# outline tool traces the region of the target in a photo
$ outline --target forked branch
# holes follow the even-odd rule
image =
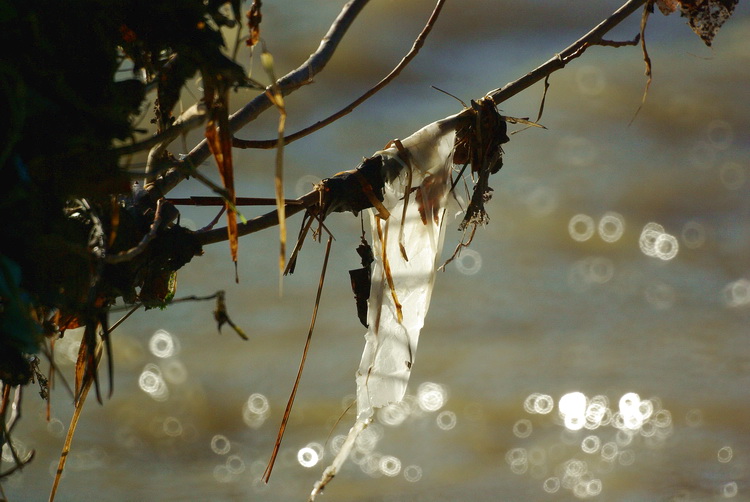
[[[582,37],[543,64],[520,78],[486,94],[496,105],[512,97],[547,77],[554,72],[563,68],[571,61],[582,55],[589,47],[598,45],[618,47],[624,45],[633,45],[633,42],[613,43],[602,38],[609,32],[644,5],[648,0],[629,0],[607,18]],[[279,220],[277,211],[271,211],[263,215],[238,225],[239,236],[256,232],[277,225]],[[297,199],[293,204],[286,204],[285,216],[289,217],[309,207],[319,203],[320,197],[318,191],[312,191]],[[211,229],[213,230],[198,233],[198,237],[202,245],[223,241],[226,237],[226,229]],[[468,109],[444,120],[455,120],[457,124],[461,121],[466,119]]]
[[[284,144],[288,144],[323,128],[348,114],[387,85],[398,76],[405,67],[414,59],[426,40],[439,15],[446,0],[438,0],[437,4],[423,29],[415,40],[410,50],[390,73],[374,86],[351,103],[337,112],[320,121],[297,132],[284,137]],[[268,149],[276,147],[278,139],[266,140],[242,140],[234,137],[233,146],[240,148],[247,148]]]
[[[284,96],[311,82],[312,78],[324,68],[334,53],[343,37],[361,11],[369,0],[350,0],[343,8],[323,38],[317,50],[299,67],[278,80],[276,84]],[[183,159],[179,163],[191,169],[180,169],[178,165],[170,169],[152,185],[151,190],[154,199],[166,194],[179,184],[190,172],[193,166],[198,166],[211,156],[207,141],[203,140]],[[229,117],[229,127],[232,135],[254,120],[263,112],[273,106],[273,102],[267,93],[262,93]]]

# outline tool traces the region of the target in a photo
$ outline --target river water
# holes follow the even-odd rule
[[[648,36],[654,79],[645,104],[634,121],[646,80],[639,47],[595,48],[551,78],[542,121],[548,130],[523,130],[506,145],[505,166],[491,181],[490,224],[479,231],[470,249],[438,276],[404,405],[380,413],[320,500],[341,501],[750,500],[750,50],[750,10],[744,2],[708,50],[678,16],[652,15]],[[77,432],[57,500],[242,500],[275,501],[304,500],[353,422],[354,375],[364,343],[346,272],[358,266],[359,218],[335,214],[325,222],[336,237],[309,356],[279,458],[269,485],[260,482],[295,375],[307,332],[325,246],[308,240],[295,273],[278,286],[276,228],[240,240],[239,285],[225,244],[214,245],[180,272],[177,297],[226,290],[229,314],[251,337],[244,342],[226,327],[218,335],[209,302],[181,303],[162,311],[139,312],[114,333],[115,390],[102,407],[90,396]],[[616,2],[481,2],[450,2],[421,54],[396,82],[346,118],[286,149],[286,191],[299,196],[320,179],[351,167],[390,141],[461,109],[456,101],[429,88],[432,84],[468,100],[519,77],[564,48],[618,6]],[[405,53],[431,9],[428,1],[372,3],[345,40],[348,44],[314,83],[288,98],[289,131],[314,121],[357,96],[386,73]],[[2,484],[9,501],[46,499],[73,406],[61,384],[54,394],[50,423],[35,392],[26,392],[17,447],[37,450],[34,462]],[[281,74],[310,53],[340,7],[337,1],[306,7],[265,4],[264,35]],[[236,162],[240,196],[271,196],[273,152],[240,152]],[[539,84],[500,106],[506,115],[536,118],[543,89]],[[58,364],[71,380],[77,333],[69,333],[58,344]],[[259,138],[273,136],[276,116],[269,116],[237,136]],[[210,210],[184,210],[184,223],[204,226],[213,216]],[[632,39],[640,24],[637,15],[611,37]],[[455,221],[447,230],[445,258],[461,237]],[[206,190],[188,182],[175,195],[202,194]],[[300,217],[290,221],[290,235],[296,235]],[[252,95],[238,93],[235,104]]]

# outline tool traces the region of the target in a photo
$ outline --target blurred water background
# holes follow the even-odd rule
[[[542,122],[549,130],[530,129],[510,137],[502,171],[491,180],[490,225],[479,231],[470,249],[438,276],[405,403],[383,411],[320,500],[339,501],[750,500],[750,45],[750,7],[742,1],[709,50],[678,16],[652,15],[647,34],[655,77],[646,102],[633,124],[646,80],[639,47],[595,48],[552,77]],[[336,214],[326,222],[336,237],[312,346],[277,465],[268,486],[260,482],[295,375],[313,306],[324,246],[307,241],[295,274],[284,279],[283,296],[279,297],[276,228],[241,239],[238,285],[226,244],[213,245],[180,272],[177,296],[206,295],[224,288],[230,315],[251,337],[246,343],[228,329],[218,335],[210,302],[177,304],[163,311],[139,312],[114,333],[115,391],[102,407],[90,396],[79,425],[57,500],[262,501],[304,500],[353,421],[354,375],[364,343],[346,271],[358,267],[359,218]],[[435,85],[468,101],[523,75],[567,46],[619,6],[619,1],[471,1],[449,2],[420,55],[395,82],[345,119],[285,148],[286,194],[299,196],[322,178],[353,167],[386,143],[461,109],[459,103],[429,87]],[[326,70],[287,100],[289,132],[314,122],[354,99],[388,72],[406,52],[433,8],[427,0],[374,2],[364,10]],[[59,385],[53,395],[51,422],[45,422],[43,402],[27,391],[16,439],[21,450],[36,449],[37,459],[2,484],[10,501],[46,500],[72,410],[70,395]],[[263,35],[280,75],[296,67],[315,49],[343,2],[264,2]],[[273,152],[237,151],[238,195],[267,197],[273,194]],[[542,94],[541,83],[500,106],[506,115],[535,118]],[[70,332],[58,344],[58,364],[71,380],[78,336]],[[272,110],[237,136],[258,139],[274,137],[277,115]],[[215,215],[212,209],[184,208],[182,220],[201,228]],[[640,27],[638,14],[610,34],[612,39],[632,39]],[[209,194],[192,180],[176,189],[174,196]],[[460,237],[455,221],[447,232],[445,258]],[[254,95],[248,91],[231,96],[236,107]],[[219,180],[210,161],[202,171]],[[295,236],[300,218],[290,221],[290,236]]]

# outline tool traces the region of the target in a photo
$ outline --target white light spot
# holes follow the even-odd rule
[[[382,431],[371,427],[369,427],[361,432],[356,438],[355,443],[356,449],[362,452],[368,453],[373,452],[379,441],[382,437]]]
[[[624,216],[614,212],[608,212],[600,219],[597,230],[602,240],[609,243],[615,242],[621,238],[624,232],[625,224]]]
[[[609,442],[604,444],[601,448],[601,455],[604,460],[609,461],[613,461],[617,457],[619,448],[615,442]]]
[[[267,397],[262,394],[258,393],[254,393],[248,398],[246,406],[247,406],[248,410],[254,413],[259,414],[267,413],[269,411],[270,407]]]
[[[524,401],[524,410],[528,413],[532,414],[535,413],[534,407],[537,399],[542,394],[536,393],[531,393]]]
[[[245,471],[246,466],[244,460],[240,456],[236,455],[229,455],[226,460],[225,465],[228,471],[233,474],[240,474]]]
[[[467,275],[475,275],[481,270],[482,264],[482,259],[481,254],[474,250],[466,248],[463,248],[459,256],[455,260],[456,269],[462,274]]]
[[[723,291],[724,302],[727,306],[735,308],[750,305],[750,280],[742,278],[732,282],[725,287]]]
[[[306,448],[310,448],[314,450],[316,453],[320,462],[324,457],[325,450],[323,445],[317,442],[311,442],[306,445]]]
[[[627,393],[622,396],[619,401],[619,408],[621,415],[630,414],[638,410],[641,402],[640,396],[636,393]]]
[[[570,220],[568,226],[568,231],[572,239],[580,242],[585,241],[591,238],[595,231],[595,226],[593,218],[585,214],[575,214]]]
[[[149,349],[154,356],[161,358],[167,358],[177,354],[177,343],[175,339],[171,334],[164,330],[160,329],[153,334],[149,341]]]
[[[733,457],[733,451],[731,447],[727,446],[720,448],[717,455],[719,463],[727,463],[731,461]]]
[[[513,429],[513,434],[517,437],[522,438],[526,438],[530,436],[533,431],[533,427],[531,421],[527,419],[520,419],[514,424]]]
[[[243,406],[242,412],[243,420],[249,427],[256,429],[262,426],[268,417],[270,412],[270,406],[267,397],[259,393],[255,393],[250,396]]]
[[[581,447],[582,451],[588,454],[592,454],[598,452],[601,443],[600,438],[594,435],[590,435],[583,439],[581,443]]]
[[[368,454],[362,458],[358,464],[360,467],[361,471],[367,474],[371,477],[376,478],[382,476],[382,472],[380,472],[379,465],[380,459],[382,455],[375,453],[373,454]]]
[[[393,477],[398,475],[401,470],[401,461],[396,457],[388,455],[384,455],[379,462],[379,470],[385,475],[389,477]]]
[[[177,437],[183,434],[183,426],[178,418],[171,416],[165,418],[162,426],[164,433],[168,436],[173,437]]]
[[[574,486],[573,491],[574,495],[578,498],[587,498],[588,494],[588,483],[584,481],[578,481]]]
[[[451,411],[442,411],[437,415],[436,420],[437,426],[442,430],[450,430],[455,427],[457,422],[457,418],[455,413]]]
[[[545,480],[543,484],[543,488],[545,492],[550,493],[555,493],[559,490],[560,486],[560,481],[558,477],[550,477]]]
[[[583,428],[586,421],[585,415],[587,406],[587,399],[585,395],[579,392],[573,392],[563,395],[560,399],[558,403],[559,412],[564,420],[565,427],[570,430],[579,430]]]
[[[526,473],[528,470],[528,463],[525,461],[522,462],[510,463],[510,468],[511,472],[517,475],[521,475]]]
[[[385,425],[393,426],[397,426],[404,422],[410,414],[410,410],[408,405],[404,401],[396,403],[391,403],[379,409],[377,413],[378,420]]]
[[[527,463],[527,450],[524,448],[514,448],[506,452],[505,459],[508,464],[521,463]]]
[[[405,479],[409,482],[417,482],[421,479],[423,475],[423,471],[421,467],[417,465],[410,465],[405,467],[403,473]]]
[[[552,397],[548,395],[544,394],[539,394],[534,402],[533,407],[534,412],[540,414],[549,414],[554,407],[554,401]]]
[[[582,460],[571,459],[564,463],[565,476],[571,478],[578,479],[588,471],[588,464]]]
[[[225,455],[230,451],[231,447],[231,443],[226,436],[217,434],[212,437],[210,444],[211,448],[213,452],[219,455]]]
[[[722,496],[725,498],[731,498],[735,497],[738,493],[738,486],[736,482],[730,482],[723,485],[722,490]]]
[[[309,468],[314,467],[319,461],[319,457],[317,452],[312,448],[308,447],[304,447],[299,450],[297,454],[297,459],[298,463],[304,467]]]
[[[138,384],[141,389],[148,394],[155,400],[160,401],[168,400],[169,394],[168,388],[162,376],[161,369],[154,364],[149,363],[145,366],[143,371],[139,376]]]
[[[611,412],[608,407],[609,402],[606,396],[598,395],[592,398],[589,402],[585,414],[586,422],[585,427],[590,430],[594,430],[600,426],[605,425],[605,419],[611,419]]]
[[[586,491],[587,496],[594,497],[600,494],[602,490],[602,483],[600,479],[593,479],[587,483],[587,493]]]
[[[657,238],[664,233],[664,227],[658,223],[650,222],[643,227],[639,240],[639,245],[642,252],[648,256],[656,256],[656,250],[655,246]]]
[[[659,428],[666,428],[671,425],[672,421],[671,413],[665,409],[661,409],[655,413],[653,419],[653,423]]]
[[[439,384],[431,382],[424,382],[419,387],[417,393],[417,399],[420,408],[425,411],[436,411],[443,407],[446,399],[446,392],[444,387]]]
[[[677,239],[672,235],[665,233],[661,233],[656,239],[654,243],[654,252],[656,257],[666,261],[673,259],[678,254],[679,246]]]

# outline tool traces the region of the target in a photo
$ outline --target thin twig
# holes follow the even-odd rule
[[[390,73],[374,86],[344,108],[322,120],[297,132],[284,137],[283,140],[284,144],[288,144],[312,133],[332,123],[340,118],[344,117],[395,79],[408,64],[412,61],[424,44],[427,37],[434,25],[446,0],[438,0],[426,24],[414,42],[410,50]],[[242,140],[234,137],[233,146],[239,148],[250,148],[267,149],[274,148],[278,143],[278,139],[266,140]]]
[[[168,198],[167,201],[175,205],[210,206],[224,206],[226,200],[222,197],[202,196],[191,196],[186,198]],[[267,206],[276,204],[276,198],[244,197],[236,197],[235,206]],[[285,199],[285,204],[292,205],[299,204],[298,199]]]
[[[567,63],[583,54],[586,49],[593,45],[599,45],[603,36],[641,7],[648,0],[629,0],[610,16],[599,24],[585,35],[558,54],[540,66],[518,79],[486,94],[497,104],[505,101],[556,71],[565,67]]]
[[[601,39],[596,45],[604,46],[613,47],[617,48],[627,46],[634,46],[638,44],[640,40],[640,33],[635,36],[633,40],[616,41]]]
[[[181,134],[185,133],[189,130],[199,126],[203,123],[207,115],[207,111],[206,106],[202,103],[198,103],[190,108],[178,118],[173,126],[165,130],[162,134],[164,137],[150,149],[147,159],[147,163],[145,173],[144,186],[154,178],[157,166],[163,159],[164,153],[168,145]]]
[[[640,8],[648,0],[629,0],[605,20],[560,53],[524,76],[500,88],[488,92],[486,96],[490,98],[497,104],[510,98],[549,76],[553,72],[565,67],[567,63],[581,55],[588,47],[599,44],[604,36],[616,26]],[[239,235],[245,235],[278,225],[278,215],[276,211],[272,211],[237,226]],[[314,190],[298,199],[299,204],[292,206],[287,205],[285,214],[287,218],[319,202],[318,192]],[[226,229],[214,229],[207,232],[198,232],[199,242],[203,245],[224,241]],[[445,127],[457,125],[466,118],[466,112],[461,112],[443,120]]]
[[[342,9],[323,38],[317,50],[299,67],[278,80],[276,84],[285,96],[311,82],[313,76],[322,71],[336,50],[343,37],[369,0],[350,0]],[[273,106],[272,100],[266,93],[262,93],[232,115],[229,120],[230,129],[233,134],[249,123],[256,119],[261,113]],[[157,180],[153,188],[155,197],[169,192],[185,178],[187,173],[176,167],[166,172],[163,177]],[[203,140],[179,163],[193,166],[197,166],[204,162],[210,155],[207,141]]]
[[[103,258],[106,263],[113,264],[121,263],[126,261],[130,261],[142,253],[147,247],[150,242],[155,238],[158,231],[162,224],[162,208],[166,206],[164,203],[164,199],[159,199],[157,202],[155,217],[152,223],[149,231],[141,240],[138,245],[125,251],[112,255],[107,255]]]
[[[653,9],[653,0],[646,0],[649,2],[644,9],[642,15],[639,35],[645,67],[645,75],[647,79],[644,89],[641,102],[628,125],[630,125],[634,122],[640,111],[645,103],[652,80],[652,69],[651,60],[647,48],[645,34],[648,19],[650,14]]]
[[[79,396],[76,402],[74,412],[67,432],[65,441],[58,463],[58,467],[54,479],[49,499],[49,502],[53,502],[58,488],[71,446],[80,415],[88,393],[93,382],[93,378],[86,378],[83,383]],[[101,355],[101,344],[96,351],[95,359],[98,366]]]
[[[263,215],[249,220],[245,223],[238,224],[238,234],[241,236],[245,235],[276,226],[279,220],[277,211],[273,210]],[[285,209],[285,216],[288,218],[319,202],[319,193],[314,190],[297,199],[293,204],[286,204]],[[195,233],[200,245],[205,245],[220,242],[226,240],[226,228],[223,227]]]
[[[271,457],[262,478],[266,484],[269,481],[279,450],[299,385],[309,348],[314,328],[323,287],[332,243],[332,236],[329,236],[326,247],[325,256],[318,287],[312,316],[306,341],[294,385],[285,410]]]
[[[205,106],[198,104],[186,111],[183,115],[179,117],[171,127],[142,141],[124,145],[113,149],[113,153],[119,156],[128,155],[153,148],[159,145],[166,146],[180,135],[185,133],[191,129],[198,127],[206,117],[206,111]]]

